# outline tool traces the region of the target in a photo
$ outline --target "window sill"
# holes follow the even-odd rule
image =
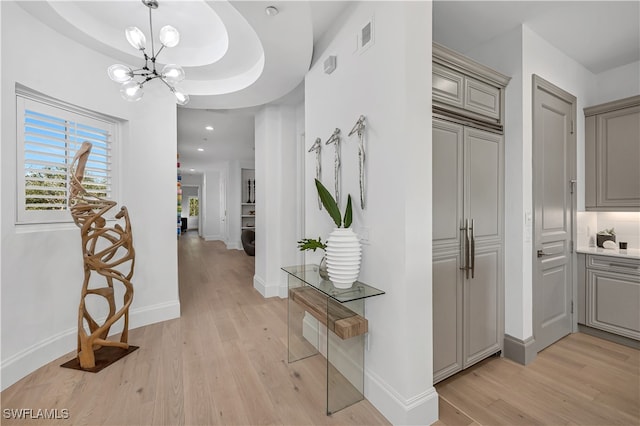
[[[74,222],[65,222],[61,223],[15,223],[15,230],[16,234],[21,234],[41,232],[49,232],[75,230],[79,229]],[[114,218],[107,218],[107,224],[118,221]]]

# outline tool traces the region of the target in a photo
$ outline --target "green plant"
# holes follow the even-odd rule
[[[609,229],[605,229],[596,233],[599,235],[607,235],[616,236],[614,227]]]
[[[308,238],[298,241],[298,247],[300,251],[311,250],[316,251],[316,249],[320,249],[325,250],[327,245],[321,241],[321,237],[318,237],[318,239],[308,239]]]
[[[336,201],[327,189],[322,184],[317,178],[315,182],[318,194],[323,205],[331,217],[338,228],[342,227],[347,228],[351,226],[352,220],[352,203],[350,194],[348,195],[347,204],[344,215],[344,220],[342,216]]]

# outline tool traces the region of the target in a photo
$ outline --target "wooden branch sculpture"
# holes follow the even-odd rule
[[[84,277],[78,314],[78,360],[82,369],[89,369],[95,367],[96,359],[95,352],[104,346],[108,346],[129,349],[128,338],[128,322],[129,310],[133,297],[133,287],[131,281],[133,275],[135,260],[130,220],[126,207],[122,207],[116,215],[116,219],[124,219],[124,228],[119,224],[107,228],[104,215],[117,204],[114,201],[103,199],[89,193],[82,185],[85,167],[92,147],[92,143],[84,142],[75,156],[71,166],[69,198],[68,202],[74,222],[81,230],[82,246],[84,265]],[[98,324],[87,309],[86,300],[88,295],[97,295],[106,299],[109,309],[109,313],[103,325]],[[109,329],[119,318],[124,318],[123,330],[119,341],[108,340]],[[114,288],[114,280],[123,284],[125,290],[122,307],[117,311]],[[102,287],[90,288],[90,281],[93,273],[103,276],[107,284]]]

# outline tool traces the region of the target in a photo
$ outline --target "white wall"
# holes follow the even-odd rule
[[[280,296],[285,298],[287,294],[286,278],[280,267],[294,265],[298,257],[296,242],[296,216],[298,200],[296,194],[296,142],[296,107],[285,105],[271,105],[263,108],[256,115],[255,136],[256,220],[256,246],[254,286],[264,297]]]
[[[121,155],[122,183],[118,202],[128,207],[132,222],[134,244],[136,251],[136,269],[133,279],[135,293],[131,309],[130,328],[179,317],[175,223],[176,106],[165,87],[149,84],[143,101],[131,104],[122,100],[117,86],[108,79],[105,69],[115,61],[61,36],[31,17],[14,3],[6,1],[0,4],[2,12],[1,39],[2,95],[1,166],[1,243],[2,369],[2,385],[3,389],[40,366],[76,348],[77,312],[83,274],[79,231],[73,224],[46,229],[36,226],[15,226],[16,142],[15,82],[20,83],[35,90],[67,102],[125,120]]]
[[[364,246],[360,280],[383,290],[387,293],[366,301],[370,349],[366,354],[365,396],[394,424],[429,424],[437,419],[437,395],[432,385],[431,186],[431,60],[431,2],[361,2],[353,4],[343,15],[340,23],[316,46],[315,61],[305,80],[305,126],[306,150],[319,136],[324,142],[337,126],[342,132],[342,204],[344,209],[347,194],[351,194],[354,202],[354,231],[368,228],[370,244]],[[306,237],[327,237],[332,229],[332,222],[325,211],[319,211],[313,179],[315,175],[315,156],[307,153],[305,180]],[[357,138],[346,136],[362,113],[367,118],[366,145],[367,206],[364,212],[359,205]],[[354,53],[356,37],[361,27],[373,17],[374,22],[374,44],[364,51]],[[322,146],[323,182],[331,191],[334,183],[333,172],[334,146]],[[337,55],[337,68],[330,76],[323,72],[323,62],[330,55]],[[306,260],[314,260],[310,253]]]
[[[2,131],[3,127],[4,119],[2,114],[3,110],[3,103],[1,100],[4,99],[5,95],[3,80],[2,60],[1,56],[3,39],[1,28],[0,30],[0,135],[3,135]],[[3,246],[0,242],[0,297],[2,292],[2,260]],[[3,200],[3,179],[1,171],[0,174],[0,200]],[[3,220],[3,210],[0,204],[0,241],[2,233],[1,232]],[[0,338],[0,362],[4,363],[1,353],[2,342]],[[2,303],[0,303],[0,328],[2,321]],[[0,165],[2,163],[3,154],[2,156],[1,142],[0,144]],[[0,24],[2,21],[2,6],[0,3]],[[4,388],[1,382],[0,384],[0,390]],[[1,368],[0,370],[0,382],[2,375]]]
[[[591,106],[640,94],[640,60],[632,63],[608,70],[596,75],[596,92],[591,104],[586,106]]]
[[[295,240],[299,241],[306,237],[305,222],[305,179],[302,177],[306,176],[306,162],[307,156],[311,155],[308,151],[307,141],[305,133],[305,102],[301,101],[295,108],[296,120],[296,179],[296,229]],[[295,264],[307,264],[305,251],[298,251],[297,254]],[[315,173],[315,167],[313,173]]]

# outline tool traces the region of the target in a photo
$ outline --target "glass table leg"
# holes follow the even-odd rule
[[[327,414],[331,414],[364,399],[364,333],[352,337],[343,339],[334,333],[336,320],[340,318],[346,307],[355,313],[364,317],[364,299],[341,304],[330,298],[327,298],[327,322],[328,326],[327,335]]]
[[[320,328],[317,319],[305,311],[305,309],[297,303],[292,300],[291,293],[291,289],[307,286],[302,281],[292,276],[288,276],[288,282],[289,296],[287,306],[288,304],[288,362],[292,362],[318,354],[319,342],[319,334]]]

